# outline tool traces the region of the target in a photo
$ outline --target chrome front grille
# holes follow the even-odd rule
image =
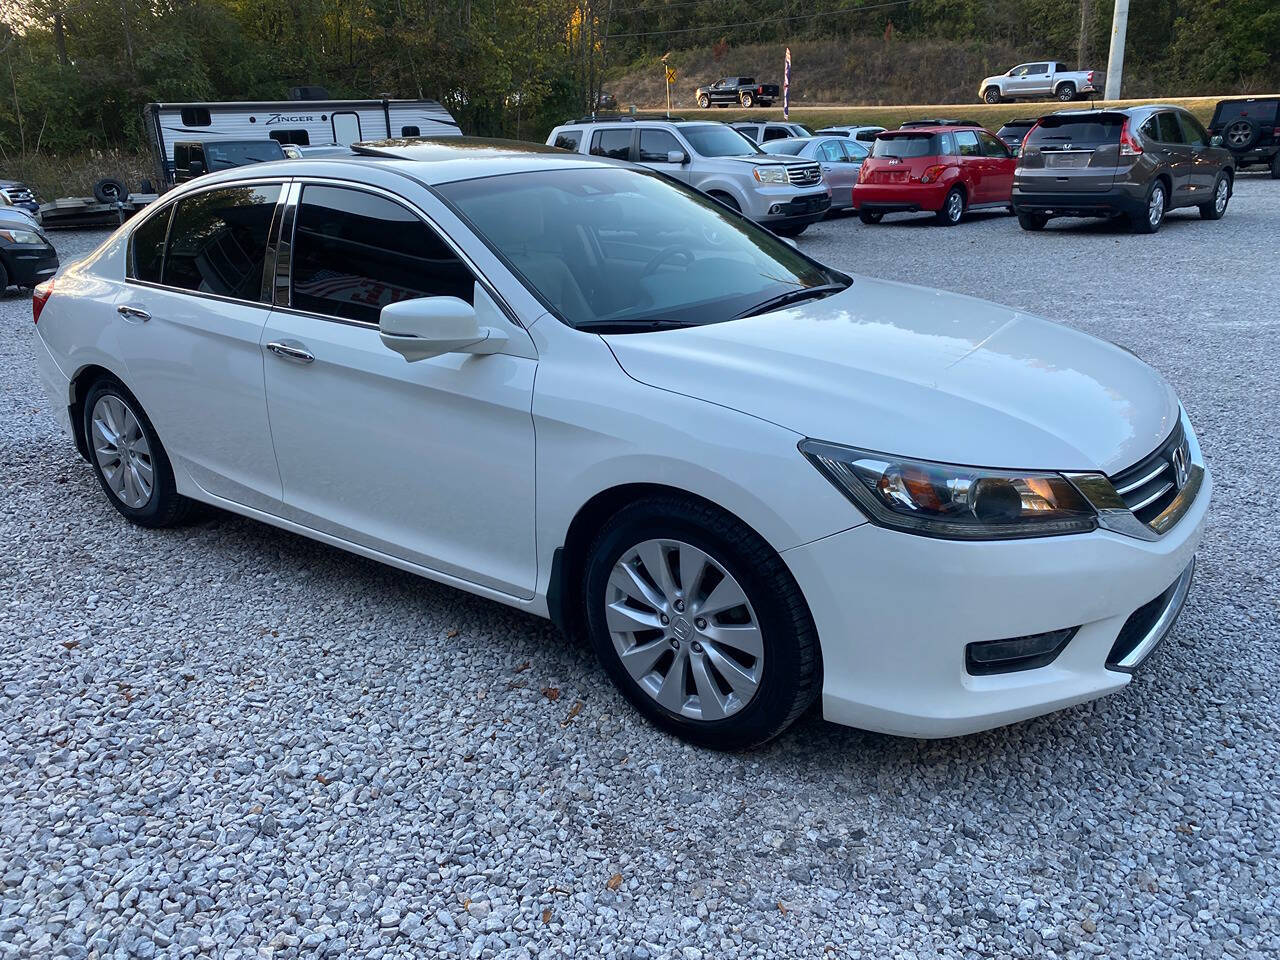
[[[790,165],[787,169],[789,183],[796,186],[812,186],[821,182],[821,170],[817,164],[808,164],[804,165]]]
[[[32,190],[25,186],[8,186],[10,187],[0,188],[0,192],[10,204],[36,202],[35,196]]]
[[[1135,465],[1109,478],[1116,492],[1136,517],[1149,526],[1172,502],[1188,480],[1191,467],[1189,444],[1180,422],[1168,439],[1154,452]]]

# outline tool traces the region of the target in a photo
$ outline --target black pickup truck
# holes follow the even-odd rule
[[[743,107],[770,106],[779,95],[779,87],[775,84],[761,84],[751,77],[729,77],[720,79],[708,86],[699,87],[695,92],[698,105],[702,110],[714,105],[723,107],[732,104],[739,104]]]

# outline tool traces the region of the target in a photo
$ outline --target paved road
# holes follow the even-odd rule
[[[1006,729],[950,742],[914,742],[841,729],[811,715],[762,752],[727,756],[692,750],[638,723],[585,650],[538,620],[251,522],[220,514],[182,531],[150,532],[124,526],[54,425],[31,366],[29,303],[12,295],[0,303],[0,445],[5,471],[0,523],[0,957],[164,956],[665,957],[1263,957],[1280,953],[1278,630],[1280,349],[1276,278],[1280,183],[1246,176],[1220,224],[1177,213],[1154,238],[1078,223],[1024,235],[1011,218],[991,215],[949,230],[903,216],[870,228],[848,218],[812,227],[800,246],[841,267],[997,299],[1122,343],[1158,367],[1180,390],[1217,478],[1215,502],[1190,603],[1171,640],[1121,695]],[[87,252],[102,234],[58,234],[64,258]]]

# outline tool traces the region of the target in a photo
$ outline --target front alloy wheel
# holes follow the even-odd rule
[[[706,94],[698,96],[698,104],[701,109],[708,109],[710,105],[710,99]]]
[[[1199,211],[1202,218],[1210,220],[1218,220],[1222,218],[1226,211],[1230,195],[1230,183],[1226,174],[1220,174],[1215,182],[1213,196],[1210,202],[1199,205]]]
[[[754,99],[751,93],[747,92],[741,93],[741,103],[744,108],[751,108],[754,103]]]

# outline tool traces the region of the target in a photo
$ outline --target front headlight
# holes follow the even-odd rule
[[[798,447],[816,468],[878,525],[920,535],[963,540],[1009,539],[1081,533],[1096,529],[1097,513],[1070,481],[1057,473],[976,468],[909,459],[806,439]]]
[[[780,166],[757,166],[754,171],[754,175],[757,180],[762,183],[777,184],[784,184],[788,182],[788,176],[785,168]]]
[[[16,229],[0,229],[0,238],[14,244],[44,244],[44,240],[40,235],[33,231],[14,228]]]

